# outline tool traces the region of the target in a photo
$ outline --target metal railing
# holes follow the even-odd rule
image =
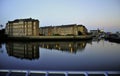
[[[20,73],[18,74],[23,73],[24,75],[25,76],[31,76],[31,74],[40,74],[40,75],[41,76],[41,74],[43,74],[42,76],[50,76],[54,75],[55,76],[60,75],[65,76],[74,75],[72,76],[76,75],[80,75],[89,76],[91,74],[95,75],[99,75],[99,74],[104,76],[108,76],[112,74],[112,75],[117,76],[115,75],[120,75],[120,71],[44,71],[30,70],[0,70],[0,76],[1,76],[1,73],[6,73],[5,76],[13,76],[10,74],[15,73]],[[14,76],[15,76],[15,75],[14,74]]]

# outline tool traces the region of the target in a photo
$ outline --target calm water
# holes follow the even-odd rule
[[[27,43],[19,42],[13,42],[1,43],[0,46],[0,69],[16,69],[33,70],[65,70],[69,71],[74,70],[79,71],[90,70],[118,70],[116,71],[120,70],[120,44],[107,41],[103,40],[99,40],[101,41],[70,41],[44,42],[31,42]]]

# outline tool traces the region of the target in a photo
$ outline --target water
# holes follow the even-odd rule
[[[99,40],[101,41],[66,41],[42,42],[31,42],[27,43],[23,42],[13,42],[1,43],[0,46],[0,69],[17,69],[22,70],[20,69],[27,70],[48,70],[71,71],[95,71],[93,70],[105,71],[103,70],[112,71],[110,70],[116,71],[120,70],[120,57],[119,59],[120,53],[120,44],[107,41],[103,40]]]

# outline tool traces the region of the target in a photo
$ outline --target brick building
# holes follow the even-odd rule
[[[52,26],[42,27],[40,27],[40,35],[50,36],[57,35],[64,35],[62,36],[69,35],[86,35],[88,32],[86,27],[82,25],[70,24],[68,25]]]
[[[27,18],[29,19],[17,19],[13,21],[8,21],[7,25],[6,23],[5,33],[9,36],[38,36],[39,34],[39,21],[31,18]]]

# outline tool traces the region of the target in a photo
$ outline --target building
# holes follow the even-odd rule
[[[13,21],[8,21],[7,25],[6,23],[5,33],[9,36],[38,36],[39,34],[39,21],[31,18],[27,18],[29,19],[17,19]]]
[[[93,37],[105,37],[105,33],[103,29],[99,29],[95,30],[90,30],[90,34],[91,33]]]
[[[99,32],[98,30],[90,30],[90,32],[94,38],[95,37],[98,36]]]
[[[60,35],[64,36],[69,35],[85,35],[89,32],[88,31],[85,26],[81,25],[71,24],[70,25],[66,25],[54,26],[40,27],[40,35],[49,36]]]
[[[120,32],[116,32],[116,36],[117,34],[120,39]]]

